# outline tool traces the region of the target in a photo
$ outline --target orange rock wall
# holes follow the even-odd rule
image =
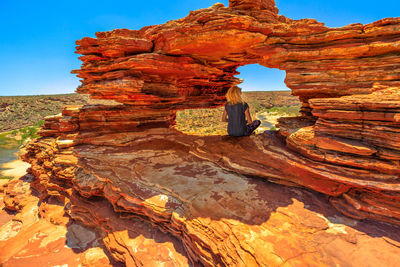
[[[274,1],[255,1],[231,1],[228,8],[218,4],[206,9],[191,12],[187,17],[161,25],[149,26],[138,31],[118,30],[97,34],[97,39],[85,38],[77,42],[77,52],[82,54],[83,68],[73,72],[83,79],[78,92],[89,93],[96,98],[113,99],[126,104],[152,109],[173,111],[185,108],[211,107],[223,104],[223,97],[229,86],[238,82],[235,76],[237,67],[248,64],[258,63],[264,66],[285,70],[287,74],[285,83],[302,102],[302,118],[281,119],[281,133],[287,140],[288,147],[313,160],[370,172],[374,177],[364,182],[369,183],[383,179],[387,182],[388,187],[377,186],[376,190],[387,193],[390,198],[398,194],[400,169],[400,111],[399,107],[400,99],[400,18],[388,18],[366,25],[354,24],[339,28],[329,28],[314,20],[292,20],[278,14]]]

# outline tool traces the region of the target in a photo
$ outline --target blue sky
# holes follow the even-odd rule
[[[72,93],[79,84],[79,80],[69,72],[80,67],[81,62],[77,59],[78,55],[74,53],[76,40],[86,36],[94,37],[95,31],[104,31],[120,28],[139,29],[144,26],[164,23],[169,20],[177,19],[185,16],[192,10],[208,7],[217,2],[228,5],[228,0],[203,0],[137,1],[133,0],[127,1],[118,0],[110,1],[85,1],[69,0],[49,1],[45,0],[31,1],[0,0],[0,95],[24,95]],[[331,27],[338,27],[353,23],[369,23],[385,17],[400,17],[400,1],[357,1],[328,0],[324,1],[308,0],[297,1],[291,0],[276,0],[279,9],[281,14],[293,19],[308,18],[314,18]],[[284,80],[285,73],[277,70],[271,70],[255,65],[240,68],[240,78],[244,79],[243,90],[280,90],[285,89]]]

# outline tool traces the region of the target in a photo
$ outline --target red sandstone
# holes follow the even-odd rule
[[[279,14],[273,0],[231,0],[229,8],[217,3],[209,8],[191,12],[187,17],[161,25],[149,26],[137,31],[125,30],[97,33],[97,38],[87,38],[77,41],[77,50],[83,63],[81,69],[73,71],[83,80],[77,92],[90,94],[92,98],[113,99],[123,104],[110,106],[65,107],[61,115],[49,117],[40,132],[41,138],[29,144],[24,159],[32,165],[29,172],[36,178],[29,183],[42,202],[51,207],[50,200],[57,202],[71,219],[76,220],[100,233],[103,246],[115,260],[131,266],[164,262],[172,265],[241,266],[315,265],[320,266],[346,265],[363,266],[367,262],[373,265],[395,266],[399,262],[400,188],[400,18],[388,18],[367,25],[353,24],[339,28],[329,28],[314,20],[292,20]],[[183,109],[222,106],[227,88],[240,81],[235,77],[237,67],[254,63],[287,71],[286,84],[302,103],[301,117],[280,119],[279,134],[267,133],[244,138],[186,136],[173,129],[176,111]],[[4,201],[7,208],[24,214],[28,196],[17,193],[18,184],[9,184]],[[20,249],[2,257],[2,262],[8,262]],[[65,225],[61,212],[53,220]],[[168,261],[167,253],[174,260]]]

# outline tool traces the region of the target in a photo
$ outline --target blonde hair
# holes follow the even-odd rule
[[[244,103],[244,102],[241,95],[241,88],[235,85],[231,87],[226,94],[226,97],[229,105],[232,105],[240,103]]]

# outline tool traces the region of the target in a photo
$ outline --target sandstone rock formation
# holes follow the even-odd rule
[[[157,266],[161,264],[187,266],[189,261],[180,243],[174,238],[153,227],[147,222],[136,219],[120,219],[112,210],[111,204],[104,200],[95,202],[82,199],[80,212],[85,212],[85,225],[79,224],[79,216],[73,216],[74,222],[65,212],[65,207],[71,207],[70,201],[62,202],[55,196],[47,196],[46,201],[41,202],[34,190],[30,190],[32,176],[27,175],[18,180],[12,181],[0,188],[0,220],[0,262],[2,266],[124,266],[118,262],[123,262],[128,266]],[[69,198],[77,201],[73,195]],[[108,249],[112,252],[112,258]]]
[[[155,266],[162,263],[168,266],[278,266],[282,265],[295,266],[303,265],[316,266],[364,266],[366,262],[374,266],[384,263],[388,266],[396,266],[400,259],[400,227],[372,221],[360,221],[346,217],[333,208],[324,195],[304,189],[274,184],[258,177],[279,181],[284,173],[292,171],[292,181],[285,181],[289,185],[293,185],[303,177],[310,177],[308,182],[318,184],[312,160],[296,158],[273,133],[237,139],[225,136],[191,136],[180,133],[173,129],[160,128],[139,132],[115,133],[80,139],[81,145],[64,142],[51,137],[43,138],[29,145],[25,159],[32,163],[31,173],[37,178],[29,183],[41,200],[40,209],[42,217],[55,223],[70,218],[99,234],[97,246],[89,244],[100,253],[105,247],[114,259],[129,266]],[[26,205],[25,194],[16,194],[18,186],[8,185],[5,202],[8,209],[19,209]],[[86,250],[75,256],[85,262]],[[48,216],[55,206],[59,212],[58,216]],[[30,236],[22,232],[17,238]],[[243,156],[238,158],[232,148]],[[12,253],[7,259],[17,258]],[[267,166],[266,161],[276,164]],[[5,244],[14,242],[6,239]]]
[[[208,266],[298,265],[302,263],[316,266],[382,264],[393,267],[399,261],[400,187],[400,18],[388,18],[366,25],[354,24],[339,28],[329,28],[314,20],[292,20],[279,14],[273,0],[232,0],[229,7],[218,4],[206,9],[194,11],[182,19],[137,30],[118,30],[96,33],[97,38],[87,38],[77,41],[82,67],[74,72],[83,80],[77,91],[97,99],[113,99],[121,105],[94,105],[66,107],[60,115],[48,118],[40,133],[43,137],[29,144],[24,159],[32,165],[30,172],[35,178],[30,184],[44,204],[53,201],[64,208],[69,217],[101,233],[103,245],[115,260],[131,266],[162,262],[180,266],[201,264]],[[267,133],[244,138],[187,136],[173,129],[176,111],[187,108],[216,107],[225,103],[224,95],[230,86],[240,82],[235,76],[237,67],[254,63],[287,71],[286,84],[303,104],[300,117],[280,119],[280,133]],[[311,189],[316,192],[273,184],[268,182]],[[371,220],[359,221],[355,219],[371,219],[391,223],[387,224]],[[354,219],[349,218],[338,213],[333,207]],[[139,242],[144,249],[137,250]],[[381,254],[374,253],[378,247]]]
[[[119,125],[116,132],[141,130],[144,125],[155,128],[162,124],[173,125],[175,111],[183,108],[212,107],[221,105],[225,93],[230,86],[238,82],[234,75],[238,66],[255,63],[268,67],[278,68],[287,71],[286,84],[303,104],[301,117],[281,120],[281,134],[286,138],[287,146],[315,162],[314,172],[318,178],[303,177],[292,180],[293,172],[279,173],[279,180],[290,181],[332,196],[332,203],[346,214],[361,218],[369,217],[400,224],[399,182],[400,172],[400,89],[400,59],[400,18],[388,18],[366,25],[354,24],[339,28],[329,28],[316,21],[307,19],[294,21],[279,15],[273,1],[255,1],[231,1],[229,9],[218,3],[210,8],[191,12],[186,18],[160,25],[146,27],[138,31],[118,30],[97,34],[97,39],[85,38],[77,42],[77,52],[82,54],[83,67],[75,72],[83,80],[78,92],[91,94],[94,98],[113,99],[126,105],[120,106],[118,111],[101,107],[102,111],[86,107],[80,113],[79,123],[73,125],[83,131],[92,131],[88,127]],[[101,118],[88,120],[92,113]],[[117,120],[115,112],[122,115]],[[329,169],[323,175],[321,169]],[[133,115],[122,114],[130,111]],[[269,176],[268,171],[261,176]]]

